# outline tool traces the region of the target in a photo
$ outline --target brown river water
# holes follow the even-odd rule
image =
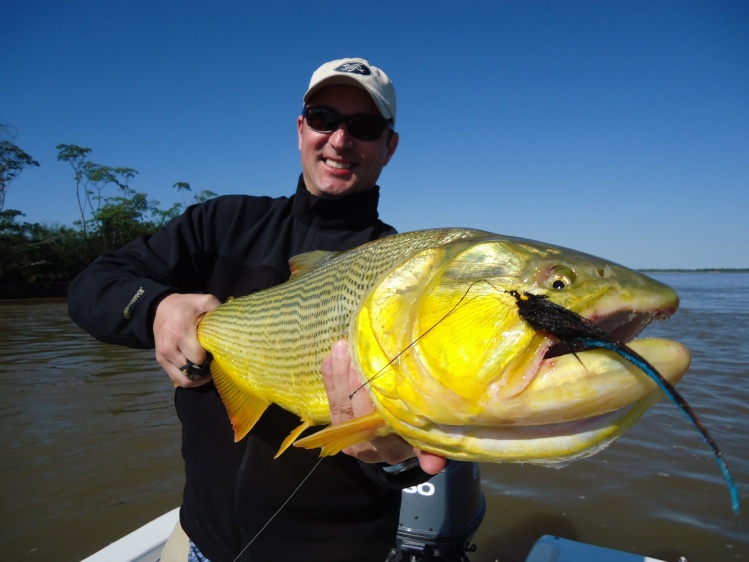
[[[488,511],[474,539],[478,549],[470,557],[473,562],[522,562],[538,535],[551,534],[676,562],[683,556],[689,562],[749,561],[749,273],[714,274],[681,273],[653,275],[675,287],[683,302],[675,317],[648,329],[646,334],[678,339],[693,350],[693,367],[678,387],[722,448],[738,486],[744,512],[739,517],[732,514],[729,494],[717,465],[686,417],[667,399],[657,404],[623,437],[597,456],[557,469],[520,465],[481,464],[481,474]],[[0,301],[0,559],[12,561],[78,561],[179,504],[183,477],[179,451],[180,428],[172,407],[172,384],[154,362],[152,351],[136,351],[99,343],[77,328],[68,318],[63,300]]]

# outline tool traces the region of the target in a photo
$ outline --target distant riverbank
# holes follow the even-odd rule
[[[749,268],[738,268],[734,269],[726,268],[715,268],[693,269],[660,269],[657,268],[653,269],[639,269],[638,271],[645,273],[749,273]]]
[[[9,300],[39,298],[55,298],[66,297],[69,283],[58,282],[56,283],[8,283],[4,284],[0,282],[0,300]],[[649,268],[637,270],[644,273],[661,273],[665,274],[674,273],[749,273],[749,268],[726,269],[720,268],[686,269],[670,269]]]

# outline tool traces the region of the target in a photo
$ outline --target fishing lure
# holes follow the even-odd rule
[[[595,348],[605,349],[616,353],[637,367],[652,379],[659,387],[685,414],[702,436],[704,441],[712,451],[730,491],[733,513],[739,515],[740,511],[738,491],[722,452],[687,402],[678,392],[650,363],[624,343],[609,335],[591,321],[549,300],[547,295],[509,290],[508,293],[516,299],[519,315],[536,330],[548,332],[569,347],[572,352]]]

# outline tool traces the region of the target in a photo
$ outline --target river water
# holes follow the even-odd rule
[[[667,399],[657,404],[625,435],[600,454],[560,469],[508,464],[481,464],[481,473],[488,511],[475,537],[478,550],[470,556],[473,562],[521,562],[538,535],[552,534],[676,562],[683,556],[690,562],[749,561],[749,362],[749,273],[677,273],[652,275],[676,288],[681,297],[681,308],[673,318],[648,328],[647,334],[683,341],[693,352],[692,368],[678,387],[722,448],[742,496],[744,513],[736,518],[731,511],[729,494],[717,465],[686,417]],[[173,391],[169,379],[156,367],[152,352],[130,350],[96,342],[68,320],[64,300],[0,301],[0,551],[5,561],[76,561],[179,504],[183,475],[179,452],[180,430],[172,404]]]

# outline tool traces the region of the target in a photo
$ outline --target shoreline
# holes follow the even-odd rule
[[[690,269],[668,268],[645,268],[636,270],[643,273],[749,273],[749,268],[708,268]]]

